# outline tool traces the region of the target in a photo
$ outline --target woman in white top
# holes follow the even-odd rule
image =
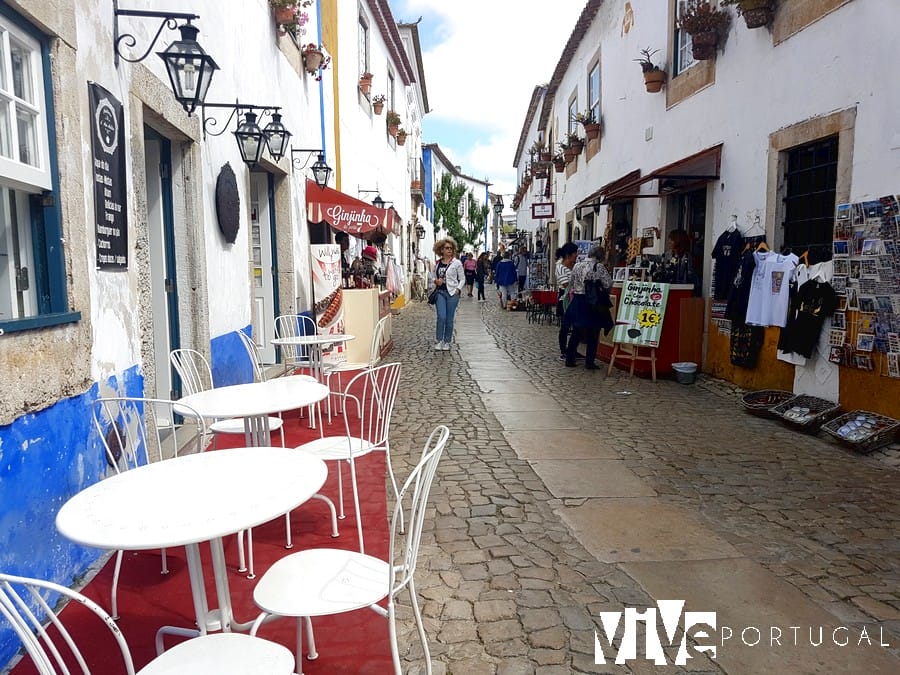
[[[454,239],[447,237],[436,242],[433,249],[435,255],[440,257],[435,264],[434,275],[434,286],[437,292],[435,304],[437,318],[434,350],[441,351],[449,351],[452,340],[455,314],[460,298],[460,293],[465,283],[464,267],[457,257],[457,245]]]

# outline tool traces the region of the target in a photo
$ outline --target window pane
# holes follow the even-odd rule
[[[14,95],[32,104],[35,103],[33,86],[32,55],[30,50],[22,44],[10,39],[10,54],[12,67],[13,85]]]
[[[9,102],[3,101],[0,105],[0,155],[13,160],[12,147],[11,132],[9,116]]]
[[[27,317],[35,314],[36,292],[34,280],[34,266],[28,214],[28,199],[24,192],[4,188],[0,188],[0,321]]]
[[[684,71],[695,64],[692,53],[692,42],[690,34],[684,31],[676,30],[677,54],[676,74]]]
[[[600,74],[599,63],[590,70],[588,86],[589,86],[588,99],[588,104],[589,108],[593,114],[595,120],[600,121]]]
[[[8,57],[4,44],[4,38],[5,32],[0,28],[0,90],[4,91],[8,91],[7,75]]]
[[[19,150],[19,159],[22,163],[37,167],[38,165],[38,158],[36,136],[36,116],[28,111],[17,108],[17,123]]]

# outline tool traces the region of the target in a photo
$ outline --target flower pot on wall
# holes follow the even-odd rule
[[[372,75],[360,77],[359,84],[359,88],[362,93],[368,95],[370,91],[372,82]]]
[[[766,26],[771,20],[773,16],[773,12],[769,6],[765,6],[751,9],[743,9],[742,14],[747,28],[752,29]]]
[[[718,42],[718,33],[714,30],[710,31],[704,31],[691,34],[692,42],[692,55],[695,60],[708,60],[714,58]]]
[[[404,130],[400,130],[395,134],[396,141],[398,146],[402,146],[405,145],[407,134]]]
[[[666,80],[666,75],[665,71],[659,70],[654,70],[652,71],[646,71],[643,73],[645,82],[646,91],[652,93],[659,92]]]
[[[398,125],[393,124],[388,126],[388,132],[391,136],[396,138],[398,134],[399,129],[399,125]]]
[[[576,140],[573,140],[571,148],[575,156],[580,155],[583,150],[584,146],[584,142],[580,139]]]
[[[378,115],[382,114],[382,113],[384,106],[384,102],[376,102],[374,103],[373,104],[373,110],[374,114]]]
[[[298,11],[298,7],[281,7],[279,8],[273,8],[273,12],[275,20],[278,24],[290,24],[294,22]]]
[[[600,135],[601,125],[597,123],[582,124],[584,130],[586,139],[591,140],[596,139]]]
[[[323,61],[323,53],[317,50],[307,49],[303,56],[305,69],[309,74],[316,74]]]

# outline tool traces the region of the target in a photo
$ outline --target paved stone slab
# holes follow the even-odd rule
[[[512,412],[495,412],[495,416],[505,429],[519,430],[538,429],[542,430],[555,429],[565,430],[570,429],[577,429],[581,426],[573,416],[553,410],[554,411]]]
[[[521,394],[508,394],[486,394],[481,397],[487,409],[495,412],[504,411],[559,411],[559,404],[549,396],[543,395]]]
[[[535,471],[544,482],[551,493],[558,498],[573,497],[640,497],[655,496],[656,493],[628,468],[623,461],[613,460],[577,460],[541,460],[532,462]]]
[[[879,630],[870,623],[868,631],[873,644],[857,647],[861,628],[848,626],[834,634],[840,622],[794,587],[784,582],[755,562],[745,559],[733,559],[724,564],[719,560],[704,561],[624,563],[622,568],[656,599],[683,599],[688,611],[716,611],[719,639],[725,635],[724,626],[731,628],[733,637],[718,649],[716,660],[728,673],[826,673],[894,674],[900,671],[900,660],[878,644]],[[813,627],[813,639],[818,642],[819,626],[823,626],[823,638],[819,646],[810,646],[809,629]],[[781,646],[772,643],[773,628],[781,630]],[[849,644],[843,647],[835,644],[832,635],[841,642],[849,639]],[[759,642],[755,647],[742,644],[741,633],[748,643]],[[799,627],[795,647],[792,626]]]
[[[719,536],[694,512],[657,498],[629,498],[625,499],[590,499],[584,505],[559,509],[561,516],[571,527],[582,544],[599,560],[606,562],[684,560],[696,560],[738,557],[739,553],[733,546]]]
[[[516,431],[504,431],[504,436],[521,459],[618,459],[619,455],[610,442],[597,435],[579,431],[538,430]],[[482,398],[487,399],[488,394]]]
[[[481,379],[475,380],[481,391],[487,393],[527,393],[537,395],[542,392],[532,382],[521,379]]]

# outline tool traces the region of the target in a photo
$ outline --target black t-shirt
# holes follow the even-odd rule
[[[829,283],[810,280],[803,284],[797,291],[792,304],[793,319],[782,331],[779,347],[784,351],[796,353],[811,359],[813,351],[818,343],[821,331],[825,318],[833,314],[837,306],[837,295]]]
[[[714,278],[714,300],[727,300],[736,273],[740,265],[741,255],[744,243],[742,235],[736,230],[727,230],[720,235],[711,254],[715,261]]]

